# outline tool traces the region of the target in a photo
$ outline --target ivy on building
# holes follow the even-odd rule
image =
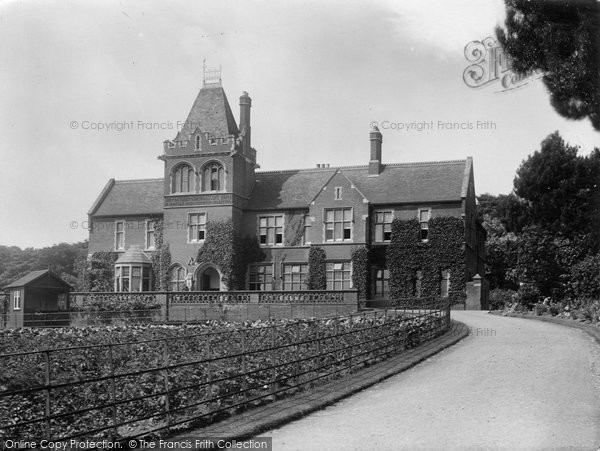
[[[351,256],[352,268],[352,277],[354,288],[358,290],[359,299],[364,300],[368,297],[370,265],[369,252],[368,248],[364,246],[352,248]]]
[[[389,284],[391,299],[398,300],[417,297],[441,296],[442,271],[450,271],[450,287],[448,295],[452,303],[465,300],[466,282],[464,236],[464,223],[461,218],[451,217],[437,217],[429,221],[428,241],[422,242],[420,235],[420,225],[418,219],[403,220],[395,219],[392,224],[392,237],[386,253],[386,258],[389,270]]]
[[[114,291],[114,264],[120,255],[116,252],[108,251],[109,252],[101,251],[92,254],[89,264],[89,269],[86,271],[84,279],[85,291],[103,292]]]
[[[326,254],[323,248],[316,246],[311,246],[309,250],[308,263],[308,290],[326,290]]]
[[[151,255],[153,278],[153,289],[156,291],[167,291],[169,283],[169,268],[171,264],[171,256],[168,242],[164,244],[164,221],[155,218],[154,224],[155,251],[153,251]]]
[[[206,239],[197,256],[197,263],[208,262],[215,264],[221,273],[222,281],[229,290],[237,289],[242,291],[245,287],[245,277],[248,265],[263,260],[265,256],[260,247],[256,238],[248,237],[241,237],[235,229],[233,221],[231,219],[222,221],[208,221],[206,225]]]

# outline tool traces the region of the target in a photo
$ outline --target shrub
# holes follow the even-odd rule
[[[508,305],[514,301],[515,291],[507,289],[502,289],[498,288],[490,291],[489,296],[489,306],[490,310],[502,310]]]
[[[320,247],[316,246],[312,246],[309,250],[309,256],[308,261],[309,265],[308,282],[308,290],[326,290],[326,252]]]
[[[540,302],[542,298],[539,289],[532,283],[523,283],[520,287],[516,294],[515,299],[519,304],[529,309],[533,308],[534,305]]]

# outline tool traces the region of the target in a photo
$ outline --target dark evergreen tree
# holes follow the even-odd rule
[[[506,12],[505,29],[498,27],[496,31],[499,42],[511,59],[513,70],[521,74],[526,74],[532,71],[543,71],[543,82],[549,91],[551,104],[560,115],[570,119],[580,119],[588,117],[595,129],[600,130],[600,3],[595,0],[561,1],[526,0],[505,0]]]

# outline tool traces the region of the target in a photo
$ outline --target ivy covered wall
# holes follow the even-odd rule
[[[442,271],[450,271],[450,287],[448,295],[452,302],[458,302],[465,299],[466,281],[464,235],[464,223],[461,218],[451,217],[436,217],[429,221],[428,242],[423,242],[420,238],[420,225],[418,219],[403,220],[395,219],[392,224],[392,235],[390,244],[387,249],[386,258],[390,274],[389,287],[392,300],[415,297],[420,288],[420,297],[441,296]]]
[[[244,290],[246,273],[249,264],[261,261],[265,258],[256,238],[248,237],[241,237],[234,227],[234,222],[230,219],[222,221],[208,221],[206,225],[206,239],[197,256],[197,263],[210,262],[216,265],[221,274],[222,280],[228,290]]]

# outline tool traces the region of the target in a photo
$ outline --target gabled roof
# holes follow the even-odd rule
[[[3,288],[14,288],[23,287],[31,284],[42,277],[48,275],[50,276],[68,288],[72,288],[70,284],[69,284],[53,273],[49,269],[43,270],[33,271],[8,285]]]
[[[254,210],[269,209],[306,208],[336,171],[340,171],[371,204],[422,203],[452,201],[460,201],[465,195],[471,169],[472,159],[463,160],[432,162],[392,164],[384,165],[381,173],[377,176],[369,176],[368,166],[359,166],[288,171],[256,172],[256,183],[247,208]]]
[[[116,181],[111,178],[89,211],[88,215],[101,216],[142,215],[155,214],[162,214],[164,201],[164,184],[163,179],[152,179],[126,180]]]
[[[207,85],[200,89],[197,97],[181,130],[177,135],[176,140],[188,140],[198,127],[203,132],[208,132],[211,136],[216,138],[237,135],[239,131],[223,88],[219,85]]]
[[[253,210],[295,208],[308,208],[309,204],[327,182],[335,173],[337,169],[316,169],[314,170],[301,170],[262,172],[257,172],[255,184],[247,208]]]
[[[471,159],[463,160],[432,162],[395,164],[385,165],[383,171],[377,176],[371,178],[368,174],[368,167],[351,169],[341,169],[342,173],[348,177],[371,203],[376,204],[399,203],[421,203],[447,201],[460,201],[463,197],[463,181],[466,167]]]

